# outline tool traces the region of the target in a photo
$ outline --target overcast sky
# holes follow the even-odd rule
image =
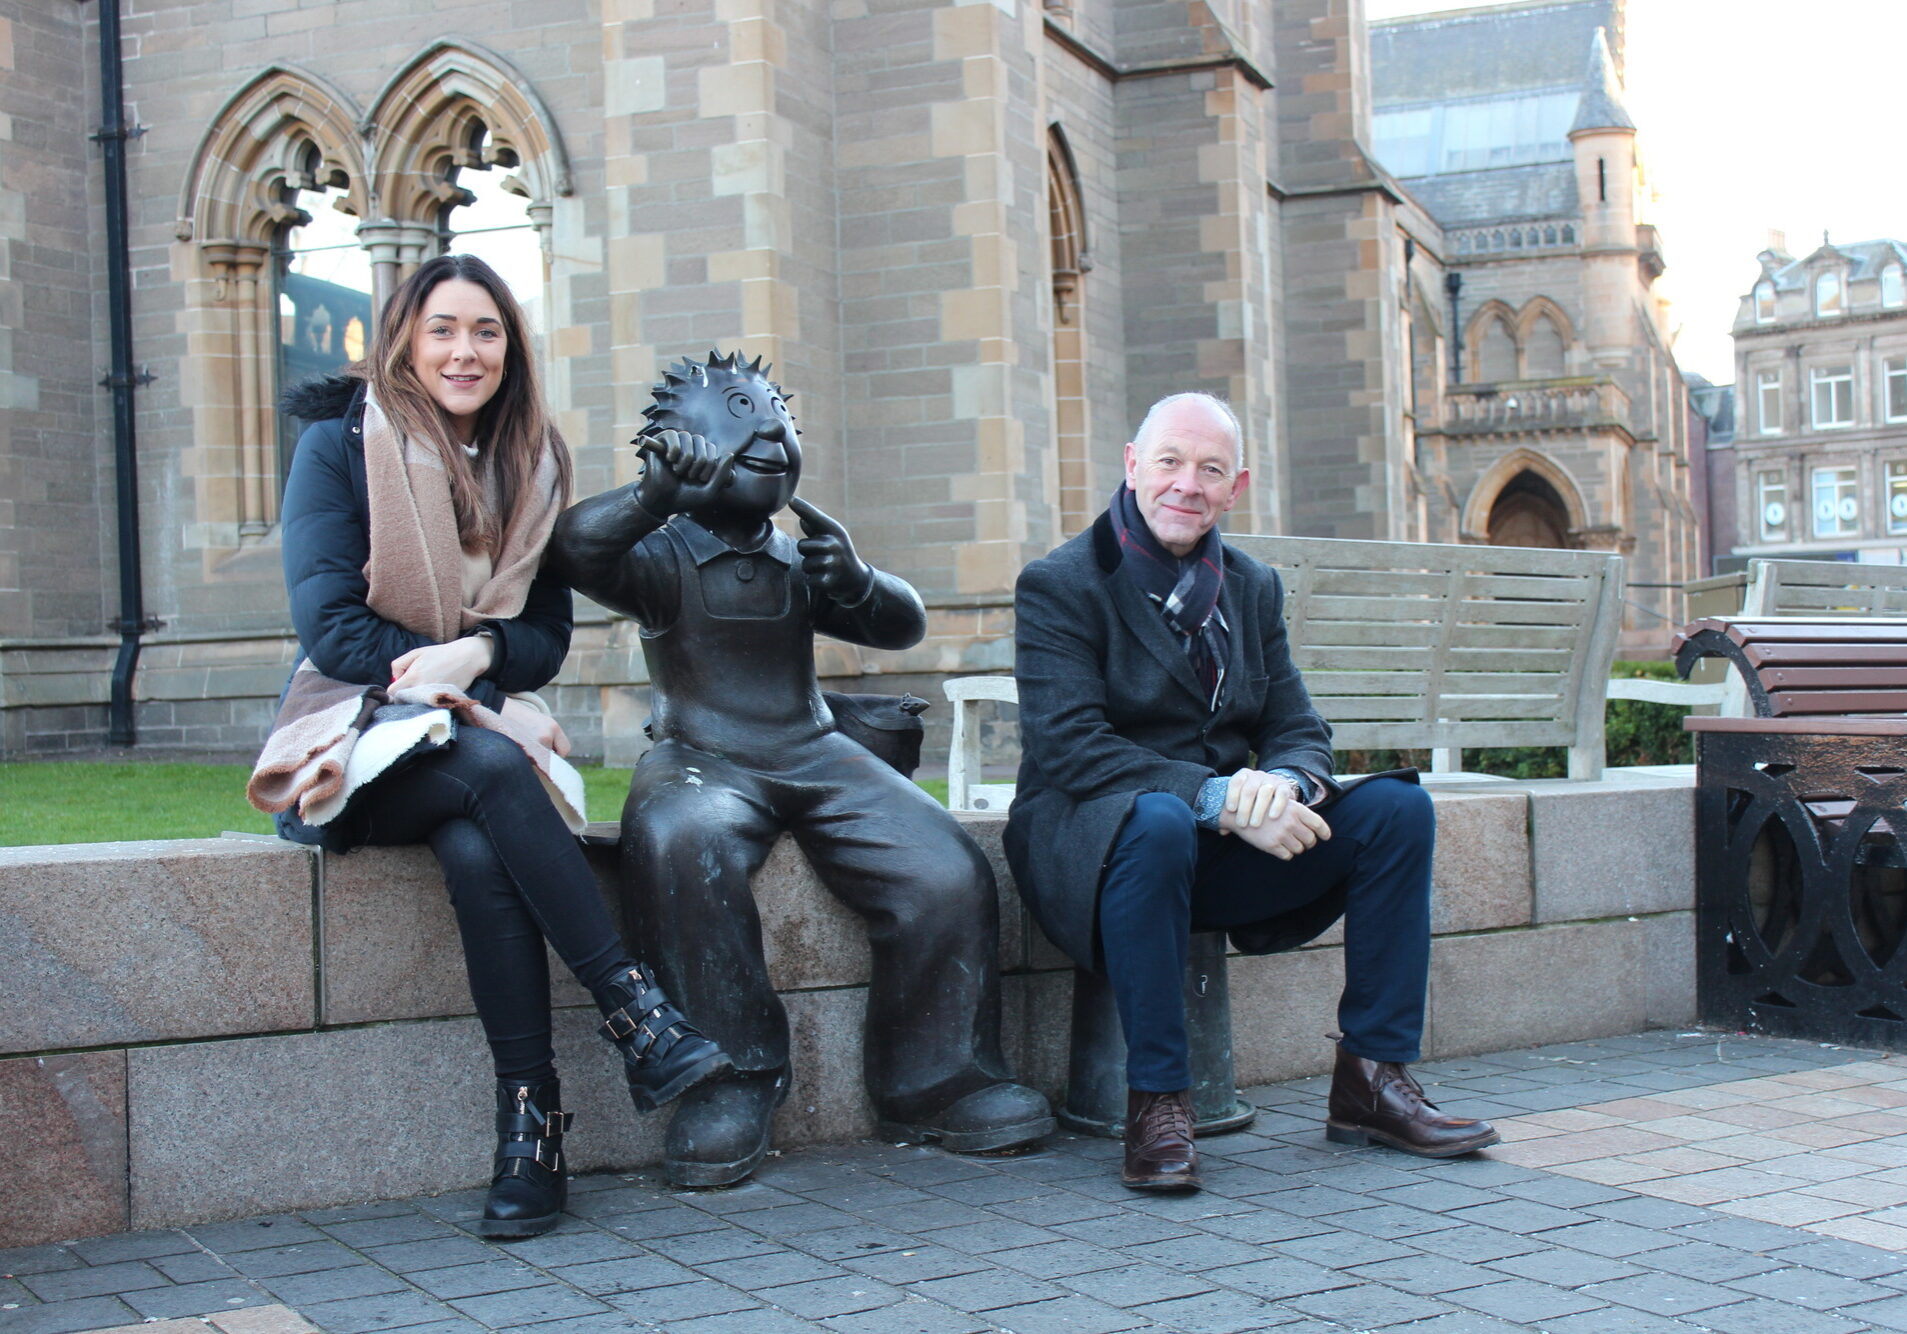
[[[1639,147],[1657,197],[1650,209],[1670,265],[1661,285],[1674,303],[1670,319],[1680,366],[1722,384],[1733,381],[1731,328],[1739,298],[1758,276],[1755,258],[1773,230],[1784,231],[1789,252],[1802,257],[1818,247],[1824,228],[1836,242],[1907,237],[1907,181],[1903,181],[1902,102],[1907,93],[1907,0],[1628,0],[1627,104],[1639,127]],[[1479,7],[1464,0],[1365,0],[1369,19]]]

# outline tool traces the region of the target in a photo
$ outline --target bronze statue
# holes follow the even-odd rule
[[[639,481],[577,504],[560,518],[549,549],[554,569],[578,590],[639,622],[653,689],[650,750],[637,765],[622,818],[624,890],[665,984],[734,1059],[733,1073],[683,1095],[667,1133],[664,1173],[677,1186],[722,1186],[745,1179],[768,1151],[771,1116],[789,1089],[787,1017],[767,975],[750,880],[784,830],[792,833],[825,885],[866,920],[873,958],[865,1035],[865,1079],[887,1137],[937,1141],[950,1150],[979,1153],[1033,1142],[1054,1128],[1046,1099],[1009,1079],[999,1045],[996,884],[984,856],[951,816],[917,786],[843,733],[818,686],[812,657],[815,631],[871,648],[907,649],[925,635],[925,609],[911,585],[860,560],[845,527],[796,495],[803,452],[785,397],[760,363],[712,354],[706,363],[678,362],[654,391]],[[805,535],[797,542],[769,522],[784,507],[793,508]]]

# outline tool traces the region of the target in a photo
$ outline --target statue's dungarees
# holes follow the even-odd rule
[[[998,1045],[997,918],[992,870],[951,816],[914,784],[836,730],[814,677],[814,627],[854,637],[842,611],[809,590],[790,538],[777,532],[755,552],[737,552],[692,521],[679,518],[644,540],[656,576],[674,567],[676,589],[655,588],[657,609],[675,600],[674,616],[641,637],[653,687],[653,748],[638,765],[622,820],[625,882],[635,899],[633,916],[670,989],[743,1071],[778,1071],[788,1062],[788,1022],[767,970],[751,880],[782,831],[792,832],[827,887],[864,919],[873,956],[865,1041],[867,1087],[882,1115],[907,1120],[1006,1077]]]

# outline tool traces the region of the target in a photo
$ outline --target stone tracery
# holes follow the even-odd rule
[[[440,215],[469,197],[455,182],[458,169],[507,170],[503,188],[522,197],[546,255],[553,200],[573,191],[568,160],[553,118],[524,78],[499,57],[470,43],[443,39],[427,45],[390,79],[364,114],[349,96],[321,78],[289,65],[275,65],[247,80],[215,114],[182,184],[174,235],[190,246],[195,283],[185,316],[199,367],[188,395],[197,417],[198,460],[185,471],[195,479],[201,545],[229,549],[269,533],[277,517],[279,463],[275,420],[273,251],[289,229],[309,220],[297,205],[299,191],[332,191],[341,210],[358,220],[356,238],[371,254],[375,303],[441,244]]]

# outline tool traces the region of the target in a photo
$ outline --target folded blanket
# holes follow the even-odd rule
[[[257,809],[272,814],[296,806],[299,818],[316,827],[328,823],[344,810],[357,791],[422,746],[449,744],[457,724],[496,730],[518,743],[532,762],[545,789],[572,833],[580,833],[587,822],[582,777],[566,760],[507,719],[447,684],[423,685],[392,692],[382,687],[344,683],[324,676],[306,659],[296,669],[269,737],[247,784],[247,797]]]

